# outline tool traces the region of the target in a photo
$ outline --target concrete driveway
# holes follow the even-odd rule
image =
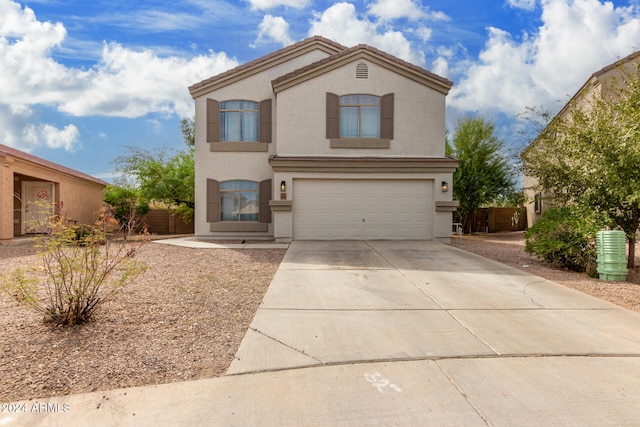
[[[17,420],[65,425],[99,424],[106,425],[485,425],[497,426],[550,425],[638,425],[640,421],[640,315],[614,305],[464,251],[435,242],[293,242],[290,247],[225,377],[204,380],[51,399],[47,402],[69,403],[75,413],[23,418]]]

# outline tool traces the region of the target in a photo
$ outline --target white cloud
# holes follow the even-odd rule
[[[289,35],[289,24],[281,17],[275,17],[267,14],[263,19],[258,28],[259,32],[258,36],[254,45],[265,44],[274,41],[285,46],[292,44],[293,42]]]
[[[411,44],[401,32],[389,30],[377,23],[373,23],[365,18],[359,19],[356,15],[356,10],[353,4],[343,2],[335,4],[320,14],[317,14],[311,24],[309,35],[321,35],[334,40],[346,46],[352,46],[363,43],[373,46],[405,60],[421,66],[425,63],[424,53],[412,48]]]
[[[391,20],[405,18],[412,20],[426,19],[434,21],[447,21],[451,19],[445,13],[436,11],[430,11],[428,7],[422,7],[413,0],[378,0],[368,6],[369,13],[374,15],[384,20]]]
[[[9,0],[0,0],[0,102],[3,130],[0,134],[0,143],[29,150],[37,146],[44,146],[72,151],[79,143],[80,135],[78,128],[72,124],[59,128],[49,124],[36,122],[40,117],[31,117],[34,107],[41,106],[52,107],[72,116],[85,116],[100,115],[132,118],[154,113],[187,117],[193,116],[193,102],[187,90],[188,86],[239,64],[224,53],[211,52],[188,59],[172,56],[162,57],[150,50],[134,51],[117,44],[104,44],[100,61],[88,70],[67,67],[53,59],[52,51],[61,47],[67,32],[62,24],[38,21],[33,11]]]
[[[227,57],[225,53],[201,55],[189,60],[176,57],[160,58],[151,50],[134,51],[114,43],[104,45],[101,62],[81,79],[81,96],[58,101],[60,110],[76,116],[100,115],[133,118],[143,116],[150,113],[177,114],[183,118],[193,115],[193,103],[187,90],[187,86],[235,66],[237,62]]]
[[[421,41],[425,43],[429,41],[432,35],[432,31],[430,28],[424,27],[420,27],[416,29],[413,32]]]
[[[536,33],[523,35],[520,41],[515,40],[511,34],[496,28],[488,28],[489,38],[477,61],[459,63],[453,72],[461,76],[458,84],[454,86],[448,101],[450,106],[469,111],[497,111],[512,115],[523,112],[526,106],[542,106],[555,110],[559,109],[568,96],[573,95],[592,73],[639,48],[640,32],[640,16],[630,7],[614,7],[612,3],[595,0],[542,0],[542,24]]]
[[[527,10],[529,10],[529,11],[534,9],[536,5],[536,0],[507,0],[506,3],[510,6],[516,8]]]
[[[309,4],[309,0],[249,0],[250,3],[253,9],[262,10],[266,10],[282,6],[293,7],[291,8],[301,9],[307,7]]]
[[[21,106],[0,104],[0,143],[14,147],[29,152],[38,147],[45,147],[53,149],[61,148],[67,151],[72,152],[76,150],[80,144],[80,133],[78,129],[74,124],[68,124],[61,129],[49,124],[31,123],[30,119],[33,114],[33,110],[29,107]]]
[[[404,17],[415,20],[426,17],[426,13],[420,9],[420,7],[411,0],[378,0],[369,6],[369,12],[374,15],[386,20],[398,19]]]

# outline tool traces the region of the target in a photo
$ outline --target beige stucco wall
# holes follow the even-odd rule
[[[445,144],[445,95],[374,63],[356,58],[354,61],[310,80],[277,93],[278,117],[286,117],[286,121],[278,122],[278,155],[378,156],[400,156],[437,157],[444,156]],[[357,94],[370,94],[380,96],[389,93],[395,93],[394,108],[394,137],[388,149],[356,149],[330,148],[330,141],[326,139],[326,95],[327,91],[338,95]],[[355,79],[356,64],[364,61],[368,66],[369,74],[368,79]]]
[[[55,183],[56,192],[55,201],[63,203],[62,214],[80,224],[90,224],[96,221],[96,213],[102,205],[103,190],[106,185],[84,179],[40,165],[7,155],[6,157],[0,157],[0,196],[1,200],[0,223],[0,239],[9,239],[14,237],[14,188],[16,175],[23,175],[22,180],[41,180]]]
[[[271,85],[271,81],[278,77],[311,63],[327,57],[328,54],[319,50],[314,50],[284,63],[275,66],[202,96],[195,99],[195,139],[196,143],[195,164],[195,199],[196,211],[194,217],[194,231],[196,235],[211,235],[210,226],[206,221],[206,210],[197,208],[206,206],[206,178],[214,178],[219,181],[242,179],[260,181],[272,178],[272,171],[267,159],[276,152],[277,128],[276,124],[277,104]],[[247,152],[211,152],[209,145],[206,141],[206,104],[208,98],[220,101],[240,99],[253,100],[257,102],[269,98],[273,99],[272,106],[272,129],[273,141],[269,146],[268,151],[255,153]],[[251,233],[257,236],[264,235],[274,235],[271,224],[268,233]],[[276,198],[276,189],[274,183],[273,193]],[[226,235],[218,232],[217,235]]]

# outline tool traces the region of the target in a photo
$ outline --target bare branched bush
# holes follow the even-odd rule
[[[91,320],[97,308],[114,298],[123,287],[147,268],[134,258],[146,239],[134,242],[111,238],[110,233],[117,221],[110,216],[108,210],[102,210],[98,221],[93,225],[75,225],[68,222],[53,209],[50,201],[37,201],[32,208],[35,213],[33,223],[29,225],[36,233],[36,246],[41,262],[29,269],[16,269],[0,280],[0,289],[19,302],[43,314],[45,322],[67,326],[81,324]]]

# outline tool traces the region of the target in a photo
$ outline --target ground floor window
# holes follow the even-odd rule
[[[220,195],[221,199],[220,218],[221,221],[237,222],[257,222],[259,218],[259,182],[244,180],[233,180],[231,181],[225,181],[220,183]]]

